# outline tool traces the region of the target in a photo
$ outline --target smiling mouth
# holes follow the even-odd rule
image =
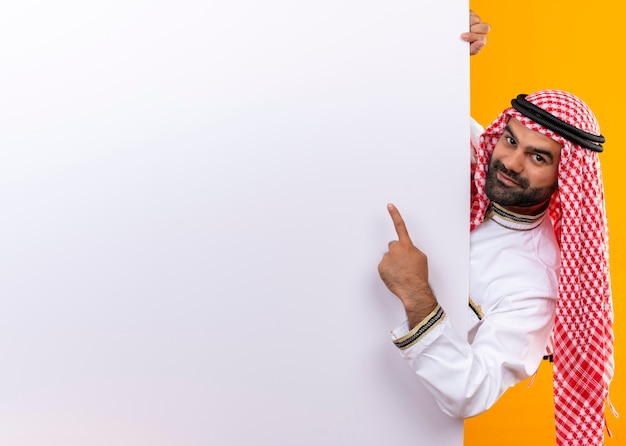
[[[497,174],[497,178],[500,183],[507,187],[520,187],[520,184],[505,174],[498,170]]]

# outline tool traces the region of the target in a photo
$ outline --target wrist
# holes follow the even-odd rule
[[[395,346],[402,350],[412,347],[442,322],[445,317],[445,313],[439,305],[436,305],[434,310],[421,321],[413,327],[404,328],[400,327],[392,332],[392,336]],[[406,327],[405,324],[402,325]]]
[[[408,319],[410,328],[414,327],[426,318],[430,314],[434,311],[438,304],[429,286],[425,284],[425,286],[415,290],[413,292],[401,299]]]

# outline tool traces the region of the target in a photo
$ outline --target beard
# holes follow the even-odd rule
[[[558,188],[558,182],[548,186],[540,187],[530,187],[529,180],[518,174],[507,169],[500,160],[492,160],[489,165],[486,178],[485,190],[486,194],[491,201],[502,206],[506,206],[529,207],[541,204],[549,200],[552,195]],[[501,172],[509,177],[520,185],[514,188],[505,186],[497,179],[497,172]]]

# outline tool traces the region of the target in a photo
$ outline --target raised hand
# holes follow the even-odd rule
[[[470,28],[468,32],[461,34],[462,39],[470,44],[470,55],[478,54],[482,48],[487,44],[487,35],[490,31],[490,24],[482,22],[480,18],[474,11],[470,10],[470,23],[469,21]]]
[[[412,328],[429,314],[436,307],[437,303],[428,283],[428,267],[427,256],[414,245],[409,234],[405,223],[398,210],[392,203],[387,206],[399,240],[390,241],[387,251],[377,267],[381,278],[389,290],[398,297],[404,306]]]

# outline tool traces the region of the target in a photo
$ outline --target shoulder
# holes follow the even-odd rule
[[[470,117],[470,138],[471,142],[474,147],[478,147],[481,134],[484,132],[484,129],[474,118]]]
[[[476,153],[480,143],[480,137],[484,130],[483,128],[474,118],[470,117],[470,146],[471,162],[473,166],[476,162]]]

